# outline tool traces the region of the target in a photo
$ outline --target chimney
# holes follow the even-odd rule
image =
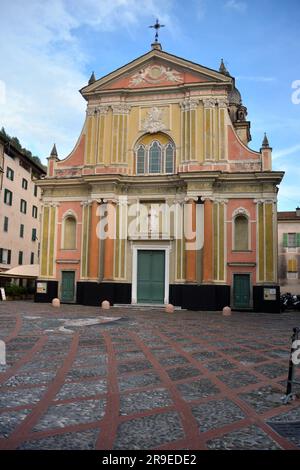
[[[298,206],[297,205],[296,212],[296,217],[300,217],[300,207]]]

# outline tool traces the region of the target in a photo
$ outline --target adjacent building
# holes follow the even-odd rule
[[[293,294],[300,295],[300,209],[298,206],[295,211],[278,212],[278,231],[279,263],[278,261],[279,269],[279,281],[282,294],[283,293],[289,292]]]
[[[43,194],[43,212],[40,275],[37,286],[36,300],[48,302],[57,295],[64,302],[98,305],[104,298],[115,304],[162,304],[171,303],[184,308],[218,310],[228,304],[237,309],[253,309],[257,311],[278,311],[279,289],[277,275],[277,190],[284,173],[272,170],[272,150],[265,135],[260,151],[252,150],[248,145],[251,138],[247,112],[235,83],[222,61],[217,71],[163,51],[156,41],[149,52],[98,80],[92,75],[87,86],[79,90],[87,103],[87,112],[82,131],[73,151],[67,157],[59,159],[55,145],[49,157],[47,177],[38,182]]]
[[[0,271],[3,272],[19,265],[39,264],[39,258],[41,201],[41,189],[35,184],[36,180],[45,175],[45,171],[39,164],[16,149],[10,141],[4,137],[0,136],[0,196],[1,200],[0,209]]]

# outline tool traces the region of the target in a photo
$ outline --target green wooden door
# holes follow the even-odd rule
[[[235,274],[234,277],[233,295],[234,299],[233,298],[234,307],[237,308],[250,308],[250,275],[248,274]]]
[[[73,302],[74,300],[75,286],[75,272],[73,271],[62,271],[62,275],[61,294],[61,301],[64,302]]]
[[[165,252],[157,250],[138,250],[138,257],[137,280],[137,303],[151,303],[164,304],[165,277]]]

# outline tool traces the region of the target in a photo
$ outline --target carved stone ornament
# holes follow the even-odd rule
[[[112,105],[112,109],[114,114],[129,114],[129,113],[131,109],[131,105],[129,105],[125,103],[117,103],[119,104],[114,104]]]
[[[187,98],[180,102],[180,106],[183,111],[187,111],[194,110],[196,109],[199,102],[199,100],[195,99],[191,99]]]
[[[237,208],[232,214],[233,218],[239,215],[243,215],[249,218],[250,218],[250,215],[248,211],[244,208],[242,207]]]
[[[225,98],[217,98],[217,101],[219,108],[227,108],[229,105],[229,103],[227,99]]]
[[[129,83],[130,86],[134,87],[144,83],[151,84],[157,84],[161,82],[168,81],[172,83],[183,83],[183,75],[175,70],[161,65],[151,65],[139,71],[133,75]]]
[[[204,107],[207,108],[214,108],[216,104],[216,100],[211,98],[205,98],[203,99]]]
[[[143,120],[142,125],[142,130],[143,130],[150,133],[155,133],[159,131],[165,130],[165,126],[162,119],[163,110],[158,108],[159,107],[154,107],[149,111],[148,112],[146,118]]]

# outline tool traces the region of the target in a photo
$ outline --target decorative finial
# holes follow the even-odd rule
[[[229,76],[230,75],[224,63],[223,59],[222,57],[221,62],[219,69],[219,72],[227,76]]]
[[[269,142],[267,136],[265,132],[264,134],[264,138],[262,144],[262,148],[270,148]]]
[[[50,154],[51,157],[57,157],[58,155],[55,143],[54,144]]]
[[[156,30],[155,37],[155,42],[153,43],[158,43],[158,32],[160,28],[165,27],[165,25],[162,25],[160,24],[158,19],[157,19],[155,24],[148,27],[150,28],[154,28]]]
[[[94,71],[93,71],[90,78],[88,82],[88,85],[90,85],[96,81],[96,77],[95,76]]]

